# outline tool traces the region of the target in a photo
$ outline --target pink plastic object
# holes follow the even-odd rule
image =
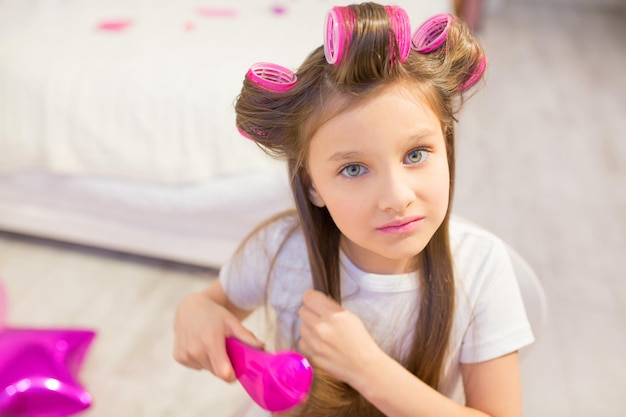
[[[349,7],[335,6],[328,12],[324,30],[324,51],[327,62],[331,64],[339,64],[345,49],[349,46],[352,34],[352,28],[355,18]],[[411,37],[409,17],[405,10],[397,6],[384,6],[389,17],[390,23],[395,35],[400,55],[399,59],[401,62],[405,61],[410,52],[411,46]]]
[[[83,411],[91,405],[92,397],[79,383],[77,376],[87,351],[96,333],[89,330],[5,328],[0,332],[0,416],[40,417],[45,416],[64,417]]]
[[[385,6],[388,15],[390,20],[391,26],[396,36],[400,57],[400,62],[404,62],[407,58],[411,49],[411,34],[410,23],[408,15],[403,8],[396,6]]]
[[[282,66],[275,64],[264,62],[260,62],[251,66],[246,76],[250,81],[259,87],[272,92],[285,92],[292,88],[297,83],[297,76],[290,70]]]
[[[416,30],[412,38],[412,43],[413,49],[420,53],[429,53],[439,48],[445,40],[449,31],[450,26],[455,18],[449,14],[437,14],[426,21]]]
[[[237,129],[240,134],[247,139],[253,140],[252,139],[252,137],[246,132],[238,126],[237,125]]]
[[[234,8],[219,8],[201,7],[197,9],[197,14],[204,17],[219,18],[233,18],[238,16],[238,10]]]
[[[255,127],[249,127],[253,134],[263,139],[267,139],[267,134],[261,130]],[[241,135],[247,139],[253,140],[257,140],[254,138],[240,127],[238,126],[237,125],[237,129]]]
[[[276,5],[271,8],[271,9],[274,14],[278,15],[282,15],[286,13],[287,11],[286,7],[280,5]]]
[[[98,29],[105,31],[122,31],[129,27],[132,23],[132,20],[128,19],[116,19],[114,20],[107,20],[101,21],[98,25]]]
[[[0,332],[5,327],[6,319],[6,308],[7,310],[6,303],[7,305],[3,287],[1,281],[0,283]]]
[[[468,80],[464,84],[459,87],[459,91],[462,91],[471,88],[480,78],[484,72],[486,68],[486,58],[484,54],[481,60]]]
[[[89,347],[95,335],[93,330],[17,328],[11,327],[4,322],[4,317],[0,318],[0,416],[39,417],[45,416],[64,417],[83,411],[91,405],[91,395],[80,384],[77,377]],[[6,298],[0,282],[0,316],[6,313]]]
[[[251,347],[236,339],[228,337],[226,341],[226,348],[237,378],[251,398],[261,407],[271,412],[282,412],[290,409],[300,404],[306,400],[312,383],[313,375],[311,366],[305,357],[295,352],[284,352],[270,353]]]
[[[338,64],[342,55],[347,36],[345,32],[343,23],[341,20],[342,15],[340,7],[334,7],[328,12],[327,19],[325,23],[324,34],[325,34],[324,45],[324,50],[326,59],[329,64]]]

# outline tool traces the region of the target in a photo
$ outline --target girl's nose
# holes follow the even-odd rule
[[[411,203],[415,200],[416,196],[410,176],[405,172],[389,172],[382,176],[379,188],[379,208],[383,211],[389,210],[400,213],[406,210]]]

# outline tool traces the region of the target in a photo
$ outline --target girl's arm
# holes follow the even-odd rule
[[[190,294],[182,300],[178,307],[175,318],[174,325],[175,336],[174,357],[178,362],[188,367],[199,370],[206,369],[225,381],[231,382],[235,380],[235,374],[227,355],[225,345],[225,337],[233,336],[252,346],[261,348],[265,345],[242,325],[241,321],[250,315],[251,311],[240,309],[231,302],[217,278],[208,288],[200,292]]]
[[[312,363],[332,376],[349,384],[388,417],[455,417],[489,416],[494,417],[521,417],[521,387],[518,356],[516,352],[492,360],[474,364],[462,365],[462,373],[466,397],[466,406],[461,405],[439,393],[414,376],[399,363],[382,351],[368,333],[360,319],[320,292],[310,290],[303,294],[303,305],[299,313],[302,323],[300,328],[301,338],[299,344],[301,351],[308,356]]]
[[[248,317],[253,311],[245,310],[238,307],[231,302],[224,290],[219,279],[215,279],[206,289],[196,294],[204,296],[210,299],[214,302],[225,308],[234,315],[241,321]]]
[[[409,372],[404,367],[381,351],[381,356],[372,360],[350,384],[388,417],[446,416],[450,417],[459,416],[522,417],[521,387],[518,356],[516,352],[485,362],[461,366],[466,398],[466,406],[461,405],[446,397],[424,383]]]

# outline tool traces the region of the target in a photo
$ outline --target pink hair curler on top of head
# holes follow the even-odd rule
[[[324,50],[326,59],[329,64],[339,65],[345,49],[349,47],[356,18],[349,7],[345,6],[335,6],[328,12],[324,30]],[[395,35],[400,57],[400,62],[404,62],[407,58],[410,52],[411,46],[411,34],[409,18],[405,10],[397,6],[385,6],[391,26]]]
[[[281,412],[289,410],[306,401],[311,387],[313,376],[312,368],[306,358],[297,352],[282,352],[270,353],[251,347],[232,337],[226,337],[226,349],[237,378],[248,394],[260,407],[271,412]]]
[[[291,89],[297,82],[297,76],[290,70],[282,66],[276,64],[265,62],[253,64],[248,71],[246,76],[252,83],[261,88],[271,92],[285,92]]]
[[[400,62],[404,62],[408,58],[411,48],[411,35],[410,20],[407,13],[403,8],[396,6],[385,6],[385,8],[389,17],[391,26],[395,34],[400,56]]]
[[[415,51],[425,54],[433,51],[437,49],[443,44],[446,39],[450,26],[455,19],[452,15],[443,13],[433,16],[424,22],[415,32],[412,37],[412,46]]]
[[[338,64],[342,55],[348,35],[346,30],[343,16],[346,9],[343,7],[335,6],[328,12],[324,30],[324,50],[326,59],[329,64]]]

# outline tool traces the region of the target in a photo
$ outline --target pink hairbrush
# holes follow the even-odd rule
[[[313,375],[312,369],[307,359],[297,352],[284,352],[270,353],[251,347],[232,337],[227,337],[226,342],[226,349],[237,378],[248,394],[259,406],[271,412],[282,412],[290,409],[300,404],[306,400],[312,383]]]

